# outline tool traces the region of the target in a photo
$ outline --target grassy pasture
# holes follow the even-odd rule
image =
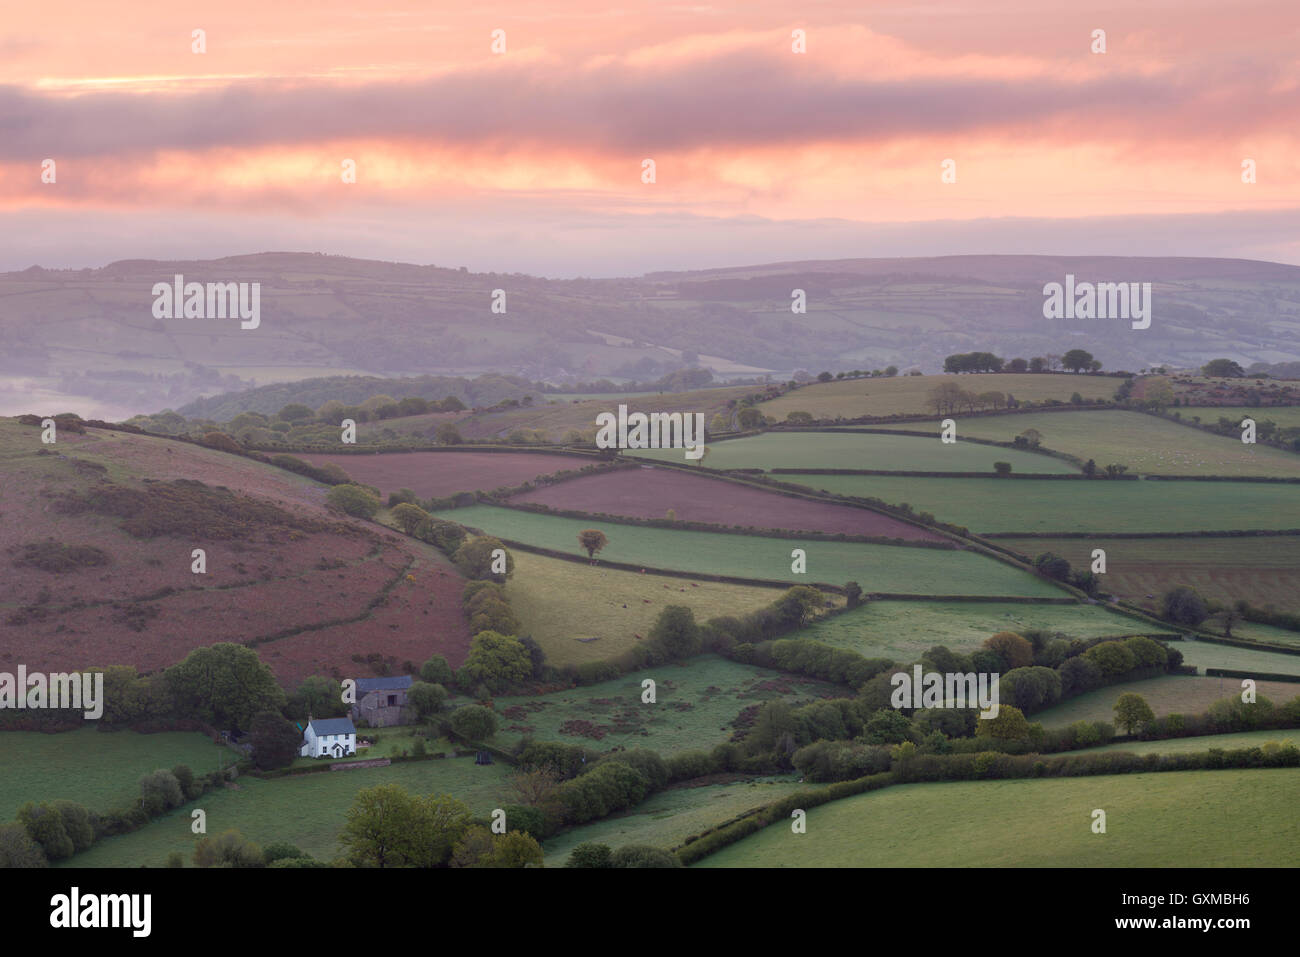
[[[1228,750],[1262,746],[1270,742],[1300,746],[1300,729],[1269,730],[1189,737],[1161,740],[1123,742],[1086,749],[1078,753],[1086,753],[1102,751],[1125,751],[1137,754],[1154,753],[1191,753],[1208,751],[1213,748]]]
[[[869,657],[885,657],[901,663],[917,660],[922,653],[936,645],[944,645],[956,651],[970,652],[999,631],[1023,632],[1034,628],[1081,638],[1157,633],[1160,628],[1095,605],[1034,605],[1011,603],[900,601],[869,602],[852,611],[813,624],[799,632],[798,637],[852,650]]]
[[[320,773],[266,780],[245,776],[223,789],[204,795],[191,805],[184,805],[134,833],[108,838],[62,865],[77,867],[163,867],[170,851],[182,852],[189,867],[197,837],[190,832],[190,810],[201,806],[207,814],[208,835],[215,835],[233,827],[262,846],[287,840],[318,859],[329,860],[342,852],[336,841],[357,791],[382,784],[398,784],[415,794],[449,794],[466,803],[476,815],[487,815],[509,798],[509,767],[500,763],[478,767],[470,757],[400,763],[384,767]]]
[[[1086,460],[1092,458],[1099,467],[1114,463],[1127,465],[1130,472],[1154,474],[1300,477],[1300,455],[1261,445],[1246,445],[1234,438],[1217,435],[1154,416],[1123,410],[1019,413],[1001,416],[957,418],[957,436],[1009,442],[1029,428],[1040,431],[1042,446]],[[913,423],[884,427],[939,432],[938,418],[929,423]]]
[[[930,400],[930,392],[942,382],[955,382],[965,389],[979,393],[994,391],[1009,393],[1020,401],[1067,400],[1077,391],[1087,400],[1111,399],[1122,380],[1103,376],[1084,376],[1066,373],[1050,374],[1023,374],[1006,373],[971,376],[936,375],[860,379],[808,385],[758,406],[764,414],[783,421],[791,411],[805,411],[820,419],[933,413],[935,409]]]
[[[577,532],[594,527],[605,532],[610,542],[597,558],[646,566],[803,584],[819,581],[829,583],[860,582],[867,591],[915,594],[1059,597],[1065,593],[1044,579],[969,551],[839,542],[789,540],[737,535],[640,527],[565,518],[481,505],[438,513],[442,518],[483,529],[487,534],[580,555]],[[808,563],[806,575],[791,572],[791,551],[798,546],[806,550]]]
[[[552,740],[590,747],[593,756],[619,747],[652,749],[664,754],[711,748],[729,738],[743,709],[777,698],[796,705],[827,696],[843,696],[847,689],[816,680],[737,663],[708,654],[683,663],[650,668],[608,681],[554,692],[545,695],[498,697],[494,702],[501,728],[493,742],[505,748],[528,733],[539,740]],[[642,704],[643,681],[648,678],[656,681],[656,704]]]
[[[1264,674],[1300,675],[1300,655],[1281,653],[1197,640],[1188,641],[1184,640],[1175,645],[1183,654],[1185,664],[1195,665],[1203,671],[1207,668],[1215,668]],[[1288,696],[1300,695],[1300,682]]]
[[[1271,419],[1281,428],[1300,428],[1300,406],[1243,407],[1239,406],[1188,406],[1172,410],[1178,412],[1186,419],[1199,416],[1203,424],[1216,424],[1220,418],[1228,418],[1237,426],[1244,417],[1250,416],[1258,423]]]
[[[57,734],[14,731],[0,732],[0,823],[10,821],[25,801],[65,799],[80,803],[100,813],[132,806],[139,793],[139,778],[153,770],[186,764],[198,775],[218,768],[220,761],[228,768],[239,758],[236,752],[198,732],[168,732],[145,734],[130,731],[100,732],[90,727]]]
[[[970,443],[943,444],[936,439],[869,433],[771,432],[712,444],[702,462],[706,467],[715,469],[832,468],[898,471],[985,472],[993,474],[995,461],[1008,461],[1015,472],[1062,474],[1077,472],[1077,468],[1059,458],[1023,451]],[[660,460],[685,461],[682,449],[636,450],[634,457]]]
[[[711,582],[692,583],[684,579],[618,570],[515,551],[515,573],[506,586],[511,606],[522,623],[521,633],[531,635],[541,645],[551,663],[557,666],[609,659],[639,643],[637,636],[646,637],[665,604],[684,604],[692,608],[698,621],[721,615],[742,615],[777,600],[784,590]]]
[[[823,475],[783,475],[779,479],[838,494],[877,498],[891,504],[909,503],[916,511],[929,511],[941,520],[967,527],[978,533],[1122,532],[1135,533],[1272,529],[1300,524],[1296,506],[1300,489],[1284,484],[1178,481],[1076,481],[1017,479]]]
[[[1065,726],[1081,720],[1114,722],[1114,704],[1122,694],[1131,692],[1141,695],[1158,717],[1173,713],[1192,714],[1205,712],[1216,700],[1241,694],[1241,679],[1167,675],[1161,677],[1109,686],[1084,694],[1031,716],[1031,720],[1049,727]],[[1258,694],[1278,705],[1300,695],[1300,683],[1257,681]]]
[[[1063,867],[1296,866],[1300,861],[1300,817],[1294,813],[1294,795],[1300,786],[1300,768],[1175,772],[1053,779],[1021,779],[904,785],[840,800],[809,810],[806,834],[793,835],[787,822],[778,822],[704,859],[697,867]],[[1107,834],[1091,833],[1092,809],[1107,809]]]
[[[608,818],[564,832],[544,842],[545,867],[564,866],[576,844],[589,841],[604,843],[614,849],[627,844],[647,844],[668,849],[680,844],[689,836],[752,809],[782,798],[796,791],[815,789],[817,785],[799,783],[796,776],[746,779],[724,784],[674,788],[654,795],[629,813]]]
[[[1300,611],[1300,536],[1278,536],[1253,538],[1108,539],[1104,537],[1085,539],[999,539],[997,543],[1032,557],[1048,550],[1064,557],[1077,567],[1089,567],[1093,548],[1105,549],[1108,567],[1102,588],[1155,611],[1164,592],[1179,585],[1188,585],[1207,598],[1226,603],[1244,599],[1257,608],[1272,605],[1282,610]],[[1234,626],[1234,635],[1246,636],[1243,623]],[[1235,486],[1231,488],[1249,493],[1249,486]],[[1300,640],[1300,634],[1291,632],[1292,641]]]

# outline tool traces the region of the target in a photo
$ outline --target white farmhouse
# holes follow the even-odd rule
[[[356,729],[350,718],[345,718],[318,719],[310,720],[304,732],[304,740],[299,753],[304,757],[326,757],[339,758],[356,753]]]

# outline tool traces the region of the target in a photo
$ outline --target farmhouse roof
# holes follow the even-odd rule
[[[363,694],[373,691],[388,690],[404,690],[410,688],[413,682],[413,678],[409,676],[393,676],[389,677],[369,678],[357,679],[357,691]]]
[[[317,736],[336,734],[355,734],[356,730],[350,718],[345,718],[321,719],[315,719],[310,722],[309,726]]]

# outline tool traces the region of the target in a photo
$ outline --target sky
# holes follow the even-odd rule
[[[782,260],[987,253],[1222,256],[1300,263],[1300,9],[1295,0],[1146,0],[1143,4],[1049,0],[744,3],[684,5],[656,2],[252,2],[0,0],[0,270],[97,266],[122,258],[207,258],[272,250],[308,251],[559,277],[628,275]],[[1253,161],[1256,182],[1243,182],[1243,161]]]

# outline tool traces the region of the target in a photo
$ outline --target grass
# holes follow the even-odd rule
[[[1056,532],[1135,533],[1272,529],[1300,523],[1294,515],[1298,489],[1287,484],[1177,481],[1075,481],[1019,479],[815,475],[784,475],[777,478],[835,494],[875,498],[890,504],[909,503],[917,512],[929,511],[942,521],[964,526],[978,533],[1052,533]]]
[[[1009,373],[959,377],[948,375],[907,376],[849,380],[806,386],[758,406],[763,413],[783,421],[791,411],[805,411],[819,419],[934,413],[929,393],[941,382],[955,382],[968,390],[980,393],[994,391],[1009,393],[1020,401],[1067,400],[1077,391],[1087,400],[1112,398],[1121,380],[1116,378],[1067,374],[1018,374]]]
[[[775,778],[757,778],[722,784],[675,788],[655,794],[630,813],[608,818],[564,832],[546,841],[544,845],[546,867],[564,866],[576,845],[585,842],[603,843],[614,849],[630,844],[644,844],[669,849],[681,844],[688,837],[752,809],[782,798],[794,792],[815,789],[817,785],[798,783],[797,775]]]
[[[1040,597],[1059,597],[1065,593],[1048,582],[1029,573],[970,551],[839,542],[792,540],[632,526],[598,521],[573,519],[482,505],[440,512],[439,517],[484,530],[487,534],[578,555],[577,532],[594,527],[605,532],[610,542],[597,558],[642,566],[802,584],[858,581],[867,592],[950,595],[959,594]],[[804,548],[808,565],[805,575],[791,572],[793,548]]]
[[[1204,713],[1214,701],[1240,694],[1241,688],[1240,679],[1182,676],[1171,675],[1105,687],[1082,695],[1031,716],[1030,720],[1051,727],[1065,726],[1081,720],[1114,722],[1114,705],[1120,695],[1132,692],[1143,696],[1157,717],[1173,713],[1190,714]],[[1280,705],[1300,694],[1300,684],[1262,681],[1257,683],[1258,694]]]
[[[1175,772],[1055,779],[1023,779],[903,785],[834,802],[809,810],[805,835],[792,834],[789,822],[779,822],[704,859],[698,867],[1164,867],[1296,866],[1300,861],[1300,817],[1294,813],[1294,796],[1300,785],[1300,768]],[[1095,835],[1091,829],[1094,808],[1107,812],[1107,833]]]
[[[692,583],[684,579],[630,572],[515,551],[515,573],[506,585],[510,605],[522,624],[521,633],[529,635],[540,644],[551,664],[558,666],[609,659],[639,643],[637,636],[646,637],[666,603],[683,604],[691,608],[700,622],[721,615],[742,615],[774,602],[784,590],[711,582]]]
[[[319,859],[330,860],[341,852],[336,840],[358,790],[384,784],[399,784],[413,793],[447,793],[466,803],[475,814],[485,816],[508,801],[510,767],[498,763],[477,767],[472,757],[400,763],[383,767],[303,775],[267,780],[243,776],[230,787],[209,793],[132,833],[103,840],[83,854],[76,856],[66,863],[76,867],[114,867],[163,866],[170,851],[180,851],[189,867],[198,837],[190,833],[191,810],[201,808],[206,812],[208,835],[215,835],[233,827],[262,846],[286,840]]]
[[[139,795],[138,780],[152,770],[186,764],[198,775],[217,768],[221,761],[227,768],[237,760],[237,754],[223,745],[214,745],[208,736],[195,732],[168,732],[145,734],[130,731],[100,732],[90,727],[57,734],[15,731],[0,732],[0,744],[4,769],[0,777],[0,823],[10,821],[24,802],[63,799],[76,801],[99,813],[131,807]]]
[[[1258,424],[1271,419],[1281,428],[1300,428],[1300,406],[1243,407],[1239,406],[1190,406],[1170,410],[1181,414],[1185,420],[1198,415],[1203,424],[1216,424],[1220,418],[1229,418],[1233,423],[1237,429],[1243,417],[1250,417]]]
[[[966,418],[956,415],[958,436],[1009,442],[1029,428],[1039,430],[1043,446],[1084,459],[1094,459],[1099,468],[1114,463],[1127,465],[1130,472],[1156,474],[1300,477],[1300,456],[1262,445],[1245,445],[1236,438],[1220,436],[1150,415],[1120,410],[1017,414]],[[938,420],[925,424],[914,423],[887,427],[938,432]]]
[[[1190,753],[1207,751],[1213,748],[1228,750],[1262,746],[1270,742],[1289,743],[1300,747],[1300,729],[1278,729],[1271,730],[1198,736],[1160,740],[1123,742],[1086,749],[1074,753],[1088,753],[1102,751],[1125,751],[1137,754],[1154,753]]]
[[[1012,603],[897,601],[869,602],[855,610],[813,624],[799,633],[800,637],[859,652],[868,657],[885,657],[901,664],[917,660],[922,653],[937,644],[962,652],[975,650],[991,635],[1007,630],[1019,633],[1036,628],[1080,638],[1156,633],[1160,628],[1095,605],[1032,605]]]
[[[753,436],[713,443],[702,462],[705,467],[715,469],[831,468],[900,471],[977,472],[994,473],[994,462],[1004,461],[1011,464],[1014,472],[1062,474],[1078,472],[1077,468],[1062,459],[1031,452],[963,442],[944,444],[936,439],[871,433],[856,434],[823,432],[769,432]],[[686,462],[682,449],[636,450],[634,457]]]
[[[1285,611],[1300,611],[1300,536],[1183,538],[1175,539],[1109,539],[1103,536],[1086,539],[999,539],[998,544],[1030,557],[1049,551],[1064,557],[1079,568],[1090,567],[1093,548],[1106,551],[1107,569],[1102,589],[1153,610],[1159,609],[1161,596],[1174,586],[1189,585],[1204,597],[1229,605],[1242,599],[1259,608],[1271,605]],[[1269,628],[1239,623],[1233,626],[1234,636],[1248,637],[1247,628]],[[1283,632],[1291,642],[1300,641],[1300,632]],[[1249,493],[1249,487],[1234,485],[1232,489]]]
[[[1175,646],[1182,652],[1184,663],[1197,666],[1203,671],[1207,668],[1214,668],[1268,674],[1300,675],[1300,655],[1273,652],[1203,641],[1179,641]],[[1300,684],[1296,684],[1292,695],[1300,695]]]
[[[589,746],[593,755],[618,747],[654,749],[663,755],[692,750],[708,749],[728,739],[742,710],[777,698],[793,703],[805,703],[821,696],[844,696],[848,690],[824,682],[737,663],[708,654],[682,664],[654,667],[598,684],[567,689],[540,696],[498,697],[494,702],[501,726],[493,742],[505,748],[527,734],[539,739]],[[656,704],[642,703],[643,680],[656,681]]]

